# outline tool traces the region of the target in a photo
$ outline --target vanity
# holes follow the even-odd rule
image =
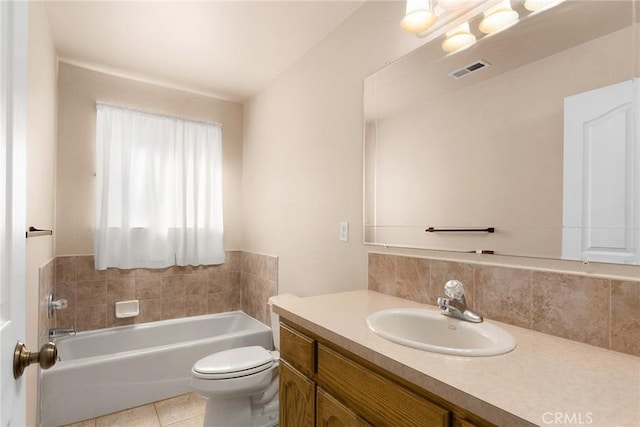
[[[304,298],[283,294],[272,299],[273,309],[280,317],[281,366],[280,371],[280,426],[454,426],[458,427],[556,425],[640,426],[640,358],[610,351],[488,320],[509,332],[517,340],[515,349],[505,354],[487,357],[467,357],[433,353],[397,344],[378,336],[367,327],[366,318],[376,311],[397,308],[434,310],[434,307],[370,291],[365,290]]]

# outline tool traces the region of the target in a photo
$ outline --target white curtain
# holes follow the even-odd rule
[[[219,264],[224,262],[221,171],[222,133],[220,125],[185,120],[97,103],[96,166],[97,182],[95,252],[96,268],[159,268],[175,265]]]

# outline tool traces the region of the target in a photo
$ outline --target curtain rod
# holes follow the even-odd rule
[[[213,122],[209,122],[200,120],[196,120],[174,115],[155,112],[151,111],[147,111],[141,110],[137,108],[118,105],[113,104],[106,102],[100,101],[96,101],[96,110],[99,106],[103,106],[125,110],[133,111],[134,112],[156,116],[161,117],[175,119],[197,123],[209,125],[214,125],[222,127],[222,123]]]

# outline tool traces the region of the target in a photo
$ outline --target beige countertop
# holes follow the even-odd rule
[[[393,343],[374,334],[366,325],[366,316],[381,309],[407,307],[420,307],[433,310],[438,308],[370,291],[365,290],[302,298],[287,294],[272,298],[274,311],[281,316],[334,343],[423,388],[435,393],[493,423],[504,426],[535,425],[578,425],[611,427],[640,426],[640,358],[536,332],[486,319],[511,333],[517,342],[516,348],[507,354],[489,357],[466,357],[445,355],[418,350]]]

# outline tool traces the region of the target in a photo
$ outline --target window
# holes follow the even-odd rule
[[[186,120],[97,103],[96,132],[96,169],[97,179],[95,257],[97,270],[109,267],[126,268],[159,268],[175,265],[219,264],[224,262],[221,171],[222,133],[220,125]]]

